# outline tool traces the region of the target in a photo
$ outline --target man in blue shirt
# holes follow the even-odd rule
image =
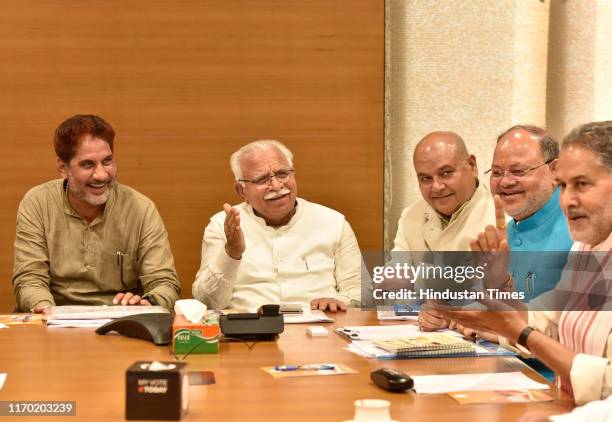
[[[555,185],[553,167],[559,153],[559,146],[546,130],[535,126],[518,125],[509,129],[498,137],[490,173],[491,192],[500,197],[504,212],[512,218],[507,225],[508,245],[512,253],[509,267],[516,290],[525,293],[525,303],[556,286],[572,243],[565,218],[559,205],[559,192]]]
[[[511,254],[508,268],[513,280],[515,290],[524,293],[524,302],[528,302],[545,292],[554,288],[559,280],[573,242],[570,236],[567,223],[559,204],[559,191],[556,187],[553,171],[553,167],[559,154],[559,146],[546,130],[535,126],[518,125],[509,129],[498,137],[490,173],[491,192],[499,197],[504,212],[512,218],[507,224],[507,241]],[[552,381],[553,372],[536,359],[523,359],[527,364],[535,369],[548,379]]]

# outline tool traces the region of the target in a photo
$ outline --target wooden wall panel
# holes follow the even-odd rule
[[[97,113],[109,121],[117,130],[116,151],[120,180],[154,199],[166,223],[185,296],[191,296],[191,284],[199,264],[202,232],[209,219],[225,201],[236,202],[228,161],[230,153],[246,142],[263,137],[284,141],[294,152],[300,195],[343,212],[354,227],[362,249],[382,248],[384,0],[365,0],[348,2],[267,0],[253,1],[61,1],[26,0],[7,4],[0,15],[0,129],[3,155],[0,224],[0,313],[11,309],[14,302],[11,283],[15,212],[19,201],[28,188],[57,176],[51,141],[54,128],[66,117],[79,113]]]

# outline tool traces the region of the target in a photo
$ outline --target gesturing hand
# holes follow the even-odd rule
[[[243,233],[240,226],[240,212],[226,203],[223,206],[226,216],[224,224],[224,229],[226,237],[226,242],[225,249],[227,254],[234,259],[239,260],[244,252],[246,247]]]
[[[483,232],[479,234],[477,239],[473,240],[470,244],[472,251],[477,252],[479,265],[485,267],[485,272],[484,283],[486,288],[500,288],[504,286],[508,279],[508,267],[509,249],[507,241],[507,232],[502,203],[499,195],[494,195],[495,209],[495,214],[496,226],[488,225]]]
[[[495,227],[491,225],[486,226],[485,231],[479,234],[477,239],[473,240],[470,244],[472,251],[479,252],[494,252],[501,251],[506,252],[509,250],[507,240],[507,231],[505,217],[501,200],[498,194],[494,196],[495,210],[495,217],[496,223]]]

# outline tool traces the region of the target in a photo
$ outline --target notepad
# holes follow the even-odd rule
[[[436,334],[425,336],[396,338],[385,340],[379,340],[373,341],[374,345],[382,349],[395,354],[399,357],[418,357],[422,356],[459,355],[464,356],[476,354],[476,348],[474,344],[457,337],[446,334]]]

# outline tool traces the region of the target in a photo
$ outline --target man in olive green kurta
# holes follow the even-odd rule
[[[166,232],[161,218],[153,202],[133,189],[115,182],[109,195],[104,212],[88,224],[69,205],[62,178],[45,183],[30,190],[20,204],[17,219],[17,234],[15,243],[14,288],[19,308],[24,312],[44,303],[49,305],[86,304],[97,305],[110,304],[117,292],[133,291],[152,298],[153,302],[171,309],[178,296],[180,289]]]
[[[56,131],[54,140],[59,170],[64,179],[53,180],[33,188],[24,197],[20,204],[17,215],[13,283],[19,310],[40,312],[49,305],[108,305],[112,304],[135,305],[158,304],[171,310],[180,293],[180,288],[166,231],[159,213],[151,200],[131,188],[116,182],[116,165],[112,154],[114,131],[107,122],[97,116],[77,115],[65,121]]]

